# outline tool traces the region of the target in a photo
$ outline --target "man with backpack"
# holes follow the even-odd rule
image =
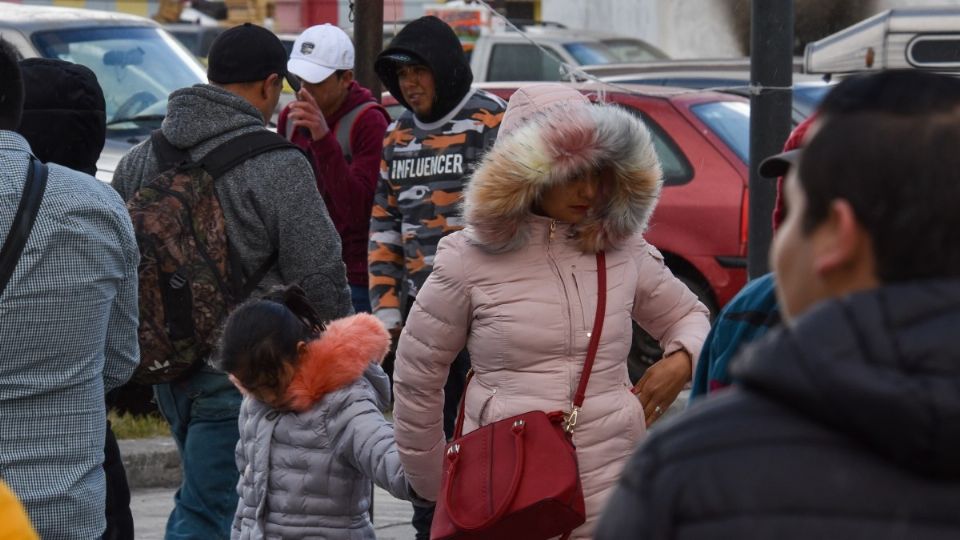
[[[368,89],[361,87],[354,79],[354,46],[344,31],[328,23],[308,28],[295,40],[287,67],[289,72],[300,80],[302,87],[297,94],[298,99],[282,110],[278,120],[278,132],[307,152],[313,161],[317,184],[343,245],[343,258],[346,263],[354,310],[370,312],[367,266],[367,248],[369,224],[374,193],[379,175],[382,143],[390,117]]]
[[[245,24],[227,30],[216,39],[209,52],[208,83],[178,90],[171,94],[161,131],[131,150],[118,164],[112,184],[129,204],[144,261],[140,270],[141,343],[146,354],[135,378],[153,383],[159,408],[169,423],[181,456],[183,478],[164,538],[228,538],[237,502],[238,473],[234,460],[241,396],[228,378],[208,361],[215,330],[229,310],[253,291],[278,285],[299,284],[324,320],[339,318],[352,312],[338,237],[315,184],[310,164],[301,151],[264,127],[277,104],[286,72],[287,52],[275,34],[257,25]],[[170,228],[185,232],[175,237]]]

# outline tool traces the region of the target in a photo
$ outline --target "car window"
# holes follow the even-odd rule
[[[731,102],[725,101],[699,104],[691,107],[692,112],[740,158],[745,163],[749,163],[749,145],[750,109],[749,104],[742,102]]]
[[[660,161],[665,186],[673,186],[685,184],[693,178],[694,172],[692,167],[680,148],[661,126],[654,121],[645,113],[631,106],[616,105],[641,118],[650,132],[655,151]]]
[[[497,44],[492,47],[487,79],[491,81],[560,81],[560,62],[550,55],[545,55],[542,51],[532,44]]]
[[[628,38],[611,38],[601,40],[613,53],[621,62],[629,63],[643,61],[664,60],[669,58],[664,52],[649,44],[640,40]]]
[[[793,105],[795,109],[805,117],[810,116],[815,110],[827,93],[832,89],[832,85],[817,85],[805,86],[795,85],[793,92]]]
[[[165,114],[168,95],[175,90],[206,81],[204,71],[188,51],[166,32],[150,27],[102,27],[96,28],[53,30],[33,34],[32,40],[42,56],[83,64],[94,72],[104,92],[107,122],[117,124],[124,120],[134,122],[137,117],[155,119]]]
[[[563,43],[564,49],[576,60],[579,65],[591,65],[617,63],[622,61],[608,47],[601,43],[581,42]]]

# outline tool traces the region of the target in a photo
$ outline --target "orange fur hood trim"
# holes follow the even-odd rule
[[[358,314],[328,323],[326,331],[318,338],[308,343],[287,391],[290,406],[293,410],[301,412],[309,409],[326,394],[352,383],[361,377],[371,362],[380,363],[389,349],[390,337],[383,325],[375,316],[368,314]]]

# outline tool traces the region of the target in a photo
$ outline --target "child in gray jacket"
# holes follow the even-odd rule
[[[389,348],[390,337],[376,317],[361,313],[323,325],[300,288],[294,286],[265,299],[248,301],[229,315],[221,341],[220,365],[245,396],[239,418],[240,438],[235,454],[241,476],[237,487],[240,498],[233,526],[232,539],[376,538],[368,513],[372,498],[371,480],[396,497],[409,500],[417,499],[407,482],[397,454],[392,426],[381,413],[390,402],[390,382],[379,364]]]

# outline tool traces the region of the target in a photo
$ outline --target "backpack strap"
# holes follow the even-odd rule
[[[279,258],[278,250],[274,250],[268,258],[250,277],[245,283],[237,287],[236,291],[238,295],[237,300],[242,301],[249,297],[269,271],[277,262]]]
[[[190,156],[188,152],[176,147],[163,135],[161,130],[157,129],[151,133],[150,139],[152,147],[157,155],[159,164],[159,170],[164,171],[173,167],[183,165],[190,162]]]
[[[31,156],[23,192],[13,221],[0,251],[0,294],[1,296],[18,263],[23,250],[31,232],[40,207],[47,183],[48,175],[48,169],[45,164]]]
[[[220,177],[232,168],[249,159],[269,151],[286,148],[296,150],[302,153],[301,149],[274,132],[264,129],[235,137],[215,148],[198,161],[215,180]]]
[[[354,126],[358,118],[368,110],[376,108],[382,109],[385,114],[386,112],[380,104],[371,101],[360,104],[349,111],[342,117],[338,120],[335,131],[336,138],[341,148],[344,158],[348,164],[352,162],[352,148],[350,142]]]
[[[200,165],[216,180],[237,165],[260,154],[279,149],[293,149],[302,153],[301,149],[276,133],[266,130],[257,130],[234,138],[213,149],[200,160]],[[241,282],[242,267],[234,255],[234,250],[228,249],[228,262],[232,268],[230,274],[234,293],[238,302],[245,300],[253,291],[273,266],[277,263],[280,254],[275,250],[245,282]]]

